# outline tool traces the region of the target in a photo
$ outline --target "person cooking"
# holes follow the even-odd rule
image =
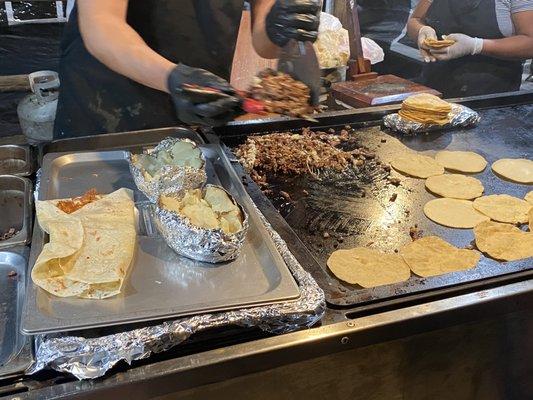
[[[78,0],[66,26],[61,47],[62,53],[59,71],[61,86],[54,129],[54,139],[104,133],[174,126],[181,123],[216,126],[233,119],[240,111],[241,100],[228,82],[244,1],[234,0]],[[293,39],[300,41],[316,41],[321,5],[320,0],[255,0],[250,2],[252,14],[252,42],[257,53],[264,58],[278,58],[281,48]],[[227,97],[217,99],[182,92],[185,84],[211,87],[226,93]]]
[[[519,90],[522,73],[522,60],[533,58],[533,0],[420,0],[409,20],[407,26],[409,36],[418,43],[421,55],[426,63],[422,75],[422,83],[443,93],[445,97],[456,97],[478,95]],[[424,42],[427,38],[440,39],[442,35],[455,41],[453,45],[440,49],[431,49]]]

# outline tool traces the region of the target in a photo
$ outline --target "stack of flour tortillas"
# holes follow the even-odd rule
[[[425,179],[425,185],[428,191],[440,197],[427,202],[424,207],[424,214],[434,222],[452,228],[473,228],[477,249],[495,260],[509,261],[533,257],[533,190],[522,199],[505,194],[483,195],[484,187],[481,181],[469,175],[481,172],[486,168],[487,162],[481,155],[468,151],[440,151],[433,157],[413,152],[399,155],[391,161],[391,167],[405,175]],[[428,277],[474,268],[480,260],[481,254],[475,250],[457,248],[436,236],[429,236],[415,240],[399,250],[398,254],[389,254],[364,247],[334,251],[327,262],[330,271],[338,278],[351,284],[356,284],[366,288],[396,283],[408,280],[411,271],[419,276]],[[533,184],[533,161],[525,159],[503,159],[495,162],[491,167],[497,175],[515,182]],[[529,223],[529,231],[522,230],[517,225]]]
[[[34,283],[51,294],[60,297],[73,297],[101,299],[117,295],[120,291],[134,255],[136,234],[133,195],[131,190],[122,188],[110,194],[100,196],[94,201],[71,213],[64,212],[58,206],[61,200],[36,201],[37,220],[41,228],[50,235],[50,241],[45,244],[32,269],[31,276]]]
[[[444,125],[451,121],[449,114],[451,112],[452,108],[451,104],[434,95],[426,93],[422,93],[420,94],[412,95],[403,101],[400,111],[398,113],[402,118],[419,123],[430,124]]]

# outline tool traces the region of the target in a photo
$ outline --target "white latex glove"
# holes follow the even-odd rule
[[[449,60],[458,58],[469,55],[475,55],[481,53],[483,46],[483,39],[475,37],[471,37],[467,35],[458,33],[443,36],[444,39],[450,39],[455,41],[456,43],[448,47],[441,49],[435,49],[431,50],[431,54],[438,60]]]
[[[422,57],[425,62],[435,62],[436,58],[430,53],[430,48],[424,44],[424,41],[431,38],[437,40],[436,31],[432,27],[428,26],[423,26],[419,31],[418,36],[418,40],[417,40],[420,53]]]

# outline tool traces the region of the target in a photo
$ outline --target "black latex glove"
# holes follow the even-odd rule
[[[168,80],[168,88],[175,105],[178,118],[185,123],[191,125],[220,126],[234,119],[241,111],[242,99],[236,94],[234,90],[227,81],[204,69],[192,67],[179,63],[170,74]],[[216,93],[191,93],[184,90],[184,84],[206,87],[217,90],[222,93],[218,97]]]
[[[312,42],[316,41],[318,35],[319,17],[321,9],[321,0],[277,0],[276,2],[266,17],[266,31],[269,38],[273,43],[280,47],[284,47],[291,38],[301,42],[308,41]]]

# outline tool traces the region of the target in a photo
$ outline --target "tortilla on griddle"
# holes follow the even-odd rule
[[[525,232],[514,226],[509,224],[501,223],[490,221],[486,221],[474,227],[474,231],[476,246],[479,250],[487,254],[491,257],[499,260],[510,261],[533,257],[533,232]]]
[[[100,299],[113,296],[120,293],[121,288],[134,254],[136,238],[133,195],[129,189],[120,189],[89,204],[70,214],[66,214],[57,207],[58,200],[40,201],[36,202],[37,220],[42,229],[50,235],[50,240],[44,247],[36,262],[31,274],[34,283],[55,296],[62,297],[75,297]]]
[[[332,253],[327,261],[327,266],[337,278],[351,284],[357,284],[363,287],[368,288],[396,283],[408,280],[410,276],[410,269],[403,259],[397,254],[387,254],[371,249],[362,247],[345,250],[337,250]]]
[[[430,236],[421,238],[410,243],[400,250],[400,254],[414,273],[420,276],[425,277],[435,276],[474,268],[479,261],[481,255],[478,251],[457,248],[437,236]]]

